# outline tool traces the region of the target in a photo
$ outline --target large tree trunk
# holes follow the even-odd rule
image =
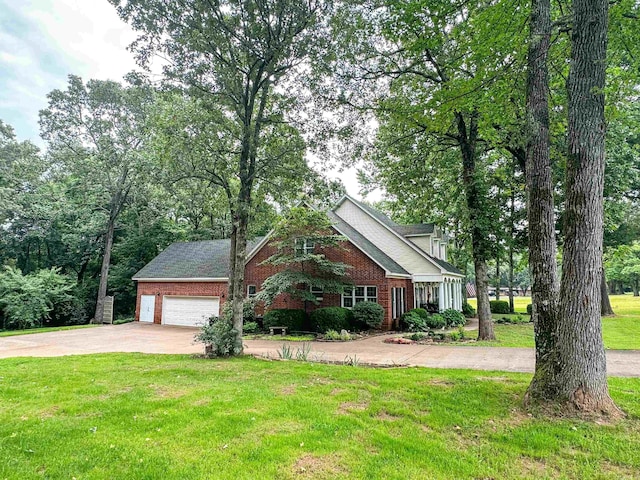
[[[101,269],[99,286],[94,317],[91,323],[103,323],[104,301],[107,293],[108,277],[110,264],[110,260],[114,234],[115,224],[115,219],[111,218],[111,215],[105,235],[105,240],[103,257]]]
[[[529,243],[529,264],[532,280],[532,319],[534,325],[536,352],[536,367],[535,374],[527,392],[527,401],[536,401],[544,396],[544,375],[549,367],[554,346],[559,290],[556,261],[555,217],[554,212],[554,194],[550,153],[548,87],[548,69],[547,62],[551,33],[550,0],[533,0],[530,20],[531,26],[530,40],[528,52],[527,103],[527,124],[526,128],[528,135],[526,165],[527,208]]]
[[[638,280],[634,280],[632,283],[633,287],[633,296],[636,297],[640,296],[640,291],[639,284]],[[622,293],[624,293],[624,287],[622,290]]]
[[[485,210],[482,205],[483,201],[482,193],[479,187],[480,181],[476,165],[476,158],[477,154],[476,145],[478,129],[477,122],[478,113],[474,111],[470,116],[468,128],[463,114],[459,111],[455,113],[458,133],[458,140],[462,155],[463,170],[462,174],[468,212],[471,223],[471,231],[472,249],[476,278],[477,311],[479,322],[478,340],[496,340],[491,316],[488,290],[489,284],[487,272],[487,260],[491,251],[491,246],[488,241],[488,236],[484,230],[490,223],[486,218]]]
[[[495,297],[496,295],[496,300],[500,300],[500,293],[501,295],[500,289],[501,283],[500,262],[500,256],[498,251],[496,254],[496,281],[495,285],[496,291]]]
[[[515,311],[514,304],[514,294],[513,290],[514,286],[514,245],[516,232],[515,229],[515,196],[514,187],[512,184],[510,194],[510,231],[509,254],[509,305],[509,310],[512,315]],[[515,166],[514,171],[515,173]]]
[[[606,274],[604,268],[602,269],[601,282],[601,316],[611,316],[615,315],[614,311],[613,311],[609,297],[609,292],[607,287]]]
[[[543,375],[536,371],[537,393],[542,394],[547,402],[581,412],[618,415],[619,411],[609,396],[606,372],[606,357],[602,339],[600,309],[601,305],[603,218],[603,193],[605,158],[605,136],[604,95],[608,17],[608,0],[573,0],[572,46],[569,78],[567,83],[568,97],[568,131],[569,147],[566,177],[566,203],[564,230],[565,237],[557,337],[551,362],[546,364]]]

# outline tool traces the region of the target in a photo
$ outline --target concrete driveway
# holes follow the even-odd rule
[[[149,324],[131,323],[118,326],[108,326],[7,337],[0,337],[0,358],[28,356],[43,357],[114,352],[131,352],[177,354],[201,353],[203,349],[201,345],[192,343],[197,329]],[[479,347],[466,347],[442,345],[399,345],[383,343],[383,335],[352,342],[313,342],[308,358],[312,360],[318,360],[342,362],[348,357],[357,357],[359,362],[382,365],[404,365],[440,368],[465,368],[483,370],[496,370],[516,372],[534,372],[534,350],[525,348]],[[609,376],[640,377],[640,351],[607,351]],[[245,342],[245,353],[277,358],[283,342],[264,340],[250,340]],[[288,342],[294,352],[302,346],[299,342]]]

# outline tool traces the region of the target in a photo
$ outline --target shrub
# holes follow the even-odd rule
[[[448,309],[444,311],[441,314],[444,319],[447,327],[466,325],[466,319],[462,313],[454,309]]]
[[[429,312],[426,309],[422,308],[415,308],[411,311],[414,313],[419,315],[426,320],[429,316]]]
[[[73,286],[73,280],[66,276],[60,274],[57,269],[43,270],[24,276],[21,271],[15,268],[5,267],[4,271],[0,273],[0,309],[3,313],[5,323],[4,328],[20,329],[40,327],[45,319],[49,319],[52,315],[67,316],[71,313],[74,299],[71,293]]]
[[[526,311],[528,315],[532,315],[533,311],[532,310],[532,304],[528,304],[526,308]]]
[[[446,327],[447,324],[445,318],[440,314],[432,314],[434,315],[430,315],[427,321],[427,326],[431,329],[438,329]]]
[[[462,306],[462,311],[463,315],[467,318],[471,318],[475,317],[477,313],[475,308],[472,307],[469,303],[465,301]]]
[[[297,309],[272,309],[265,313],[263,322],[265,329],[272,327],[279,327],[277,326],[285,327],[290,331],[304,331],[307,324],[307,315],[303,310]]]
[[[377,303],[365,301],[356,303],[352,310],[353,318],[355,324],[366,328],[378,329],[381,327],[384,317],[384,310],[382,306]]]
[[[466,338],[466,334],[464,328],[460,326],[457,330],[449,333],[449,339],[454,342],[459,341],[460,341]]]
[[[230,319],[225,317],[211,317],[208,323],[203,326],[200,331],[195,337],[195,341],[205,344],[205,355],[209,357],[226,357],[239,354],[242,350],[242,341],[237,338],[237,330],[234,329]]]
[[[509,314],[510,312],[510,306],[508,301],[497,300],[494,300],[490,301],[490,309],[491,313],[502,314]]]
[[[353,315],[350,309],[339,307],[324,307],[313,311],[310,316],[311,325],[313,329],[321,333],[325,333],[330,330],[340,331],[343,330],[348,330],[353,325]]]
[[[415,332],[417,333],[413,333],[407,337],[404,337],[414,341],[420,341],[426,339],[424,338],[428,338],[428,335],[426,333],[422,332]]]
[[[428,330],[427,320],[418,313],[416,313],[415,309],[404,313],[401,318],[402,329],[412,332],[422,332]]]
[[[338,341],[349,341],[353,339],[352,335],[347,332],[343,330],[339,333],[335,330],[327,330],[325,334],[324,333],[324,338],[327,340]]]
[[[254,322],[250,321],[243,324],[243,332],[247,334],[253,334],[258,332],[259,330],[259,326],[257,322]]]
[[[255,308],[256,302],[252,299],[246,299],[243,303],[243,321],[245,324],[251,322],[255,322],[256,318]]]

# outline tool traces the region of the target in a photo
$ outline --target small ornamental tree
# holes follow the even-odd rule
[[[277,251],[262,263],[277,267],[278,272],[264,280],[261,291],[256,299],[264,301],[267,306],[272,304],[280,294],[289,294],[292,298],[319,304],[318,297],[325,293],[342,294],[345,287],[352,285],[346,274],[348,265],[330,260],[324,255],[327,249],[344,249],[344,237],[334,234],[331,221],[325,212],[317,211],[306,206],[293,207],[286,216],[275,226],[273,233],[273,243]]]

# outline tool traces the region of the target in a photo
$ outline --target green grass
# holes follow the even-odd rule
[[[316,336],[311,334],[307,335],[284,335],[254,334],[250,334],[242,336],[246,340],[267,340],[278,341],[301,342],[315,341]]]
[[[571,478],[616,479],[637,477],[640,467],[640,379],[610,379],[611,395],[628,414],[626,419],[611,425],[530,417],[519,409],[530,375],[457,370],[401,369],[377,369],[244,359],[207,361],[183,356],[128,354],[111,354],[38,359],[24,358],[0,360],[0,478],[15,479],[48,478],[55,479],[283,479],[306,478],[392,479]]]
[[[45,327],[29,329],[21,330],[5,330],[7,331],[0,330],[0,337],[4,337],[22,335],[32,334],[37,333],[42,333],[65,330],[70,330],[74,329],[96,327],[100,325],[88,324],[86,325],[60,326],[58,327]]]
[[[640,297],[634,297],[630,295],[612,295],[610,298],[616,317],[606,317],[602,318],[603,338],[606,348],[623,350],[640,349]],[[494,325],[497,342],[482,342],[472,343],[466,345],[517,347],[534,347],[534,333],[532,324],[516,325]],[[515,312],[526,312],[526,305],[531,301],[529,297],[514,297]],[[469,302],[475,309],[477,300],[470,298]],[[493,314],[494,319],[507,315]]]

